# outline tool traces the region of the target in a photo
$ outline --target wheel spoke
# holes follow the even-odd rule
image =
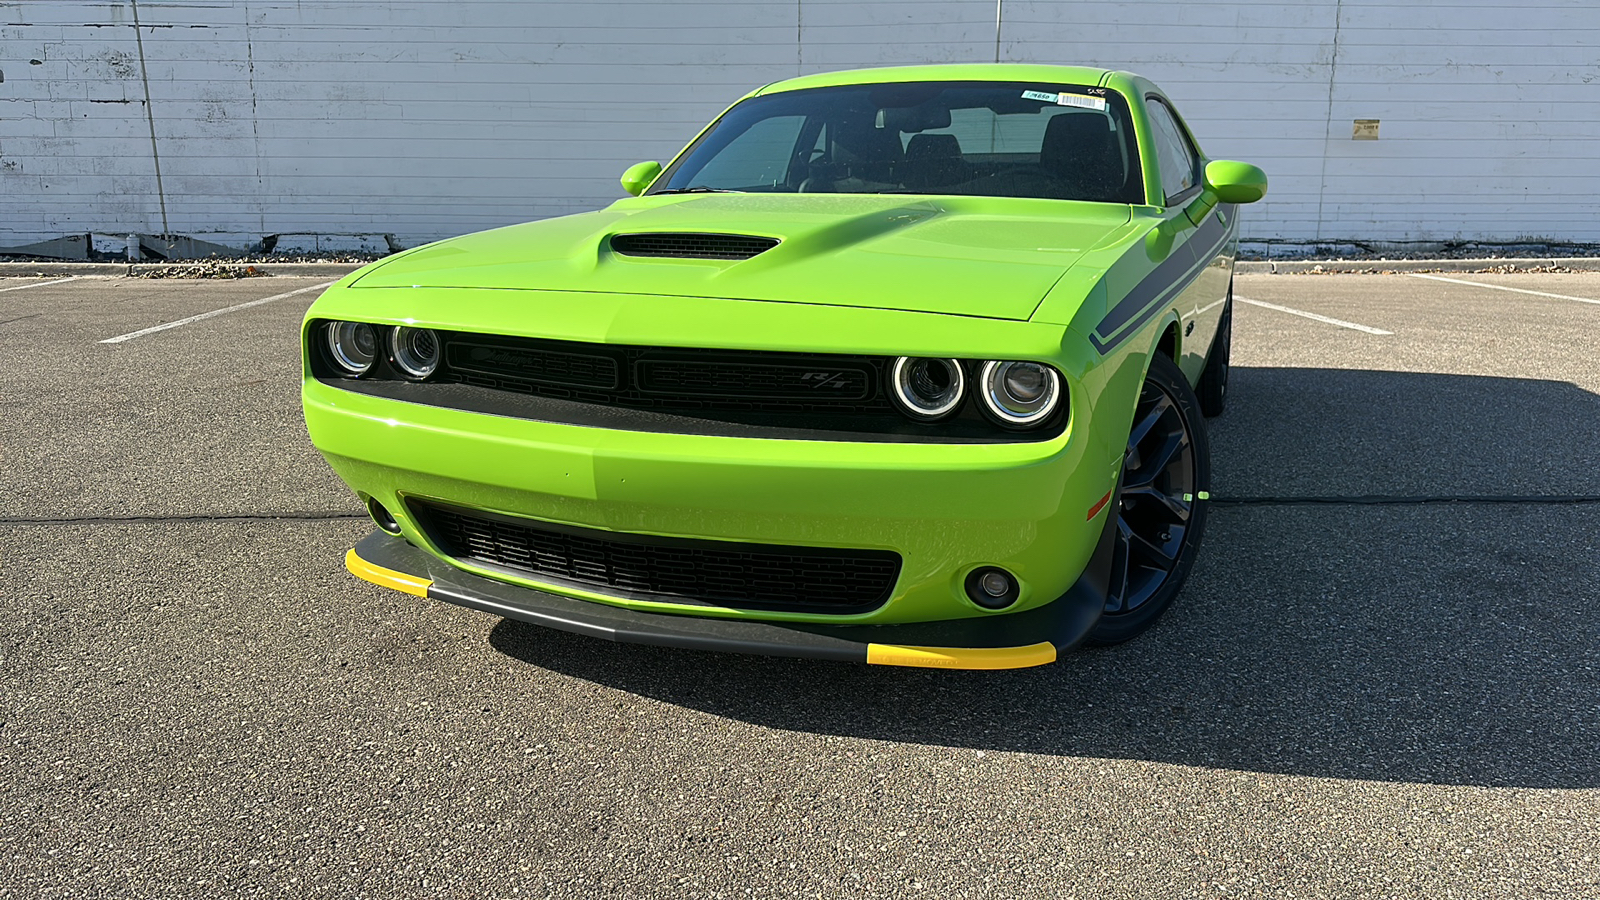
[[[1149,473],[1150,477],[1145,483],[1167,469],[1179,451],[1187,445],[1187,436],[1181,431],[1169,435],[1155,452],[1144,459],[1140,474]]]
[[[1147,408],[1141,405],[1141,409],[1145,414],[1137,421],[1130,434],[1128,442],[1128,447],[1135,452],[1155,426],[1171,406],[1171,400],[1164,394],[1160,394],[1157,400]]]
[[[1133,488],[1123,487],[1122,496],[1126,498],[1146,499],[1154,501],[1167,511],[1174,521],[1180,523],[1186,523],[1190,515],[1190,507],[1188,503],[1179,500],[1175,497],[1167,494],[1147,483]]]
[[[1170,572],[1177,563],[1176,556],[1169,553],[1165,548],[1137,533],[1133,533],[1130,540],[1129,551],[1130,559],[1136,555],[1142,562],[1147,562],[1151,565],[1165,572]]]
[[[1119,517],[1117,522],[1118,534],[1115,540],[1106,607],[1106,612],[1124,612],[1130,587],[1129,580],[1129,543],[1132,534],[1126,522]]]

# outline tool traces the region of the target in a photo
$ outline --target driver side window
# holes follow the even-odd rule
[[[1146,107],[1152,123],[1165,201],[1168,206],[1176,203],[1199,184],[1199,158],[1167,105],[1160,100],[1153,97],[1146,100]]]

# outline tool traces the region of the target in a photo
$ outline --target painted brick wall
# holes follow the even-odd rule
[[[1600,190],[1600,8],[1590,0],[1534,0],[1536,7],[1456,0],[1401,5],[1357,0],[1278,2],[985,0],[695,0],[691,2],[482,0],[0,0],[0,248],[72,234],[175,233],[240,247],[280,234],[282,246],[404,244],[601,206],[619,195],[616,177],[630,162],[671,157],[717,111],[751,87],[804,72],[899,63],[973,61],[1075,62],[1138,70],[1169,89],[1209,154],[1257,161],[1272,175],[1272,195],[1245,219],[1249,238],[1281,241],[1519,239],[1600,242],[1592,199]],[[1380,141],[1351,141],[1355,118],[1381,119]]]

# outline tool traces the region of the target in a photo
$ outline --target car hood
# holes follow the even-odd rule
[[[895,309],[1016,320],[1027,320],[1049,290],[1074,262],[1130,221],[1127,206],[1013,198],[828,195],[695,194],[630,198],[601,211],[528,223],[434,243],[375,264],[352,284],[358,288],[450,287],[664,295]],[[778,239],[777,245],[743,261],[625,256],[610,247],[614,234],[747,234]]]

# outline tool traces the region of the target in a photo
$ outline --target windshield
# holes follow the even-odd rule
[[[1137,149],[1125,101],[1116,92],[1090,86],[992,82],[921,82],[833,87],[783,92],[750,98],[729,109],[652,187],[650,194],[697,191],[948,194],[1041,198],[1139,204],[1145,202]]]

